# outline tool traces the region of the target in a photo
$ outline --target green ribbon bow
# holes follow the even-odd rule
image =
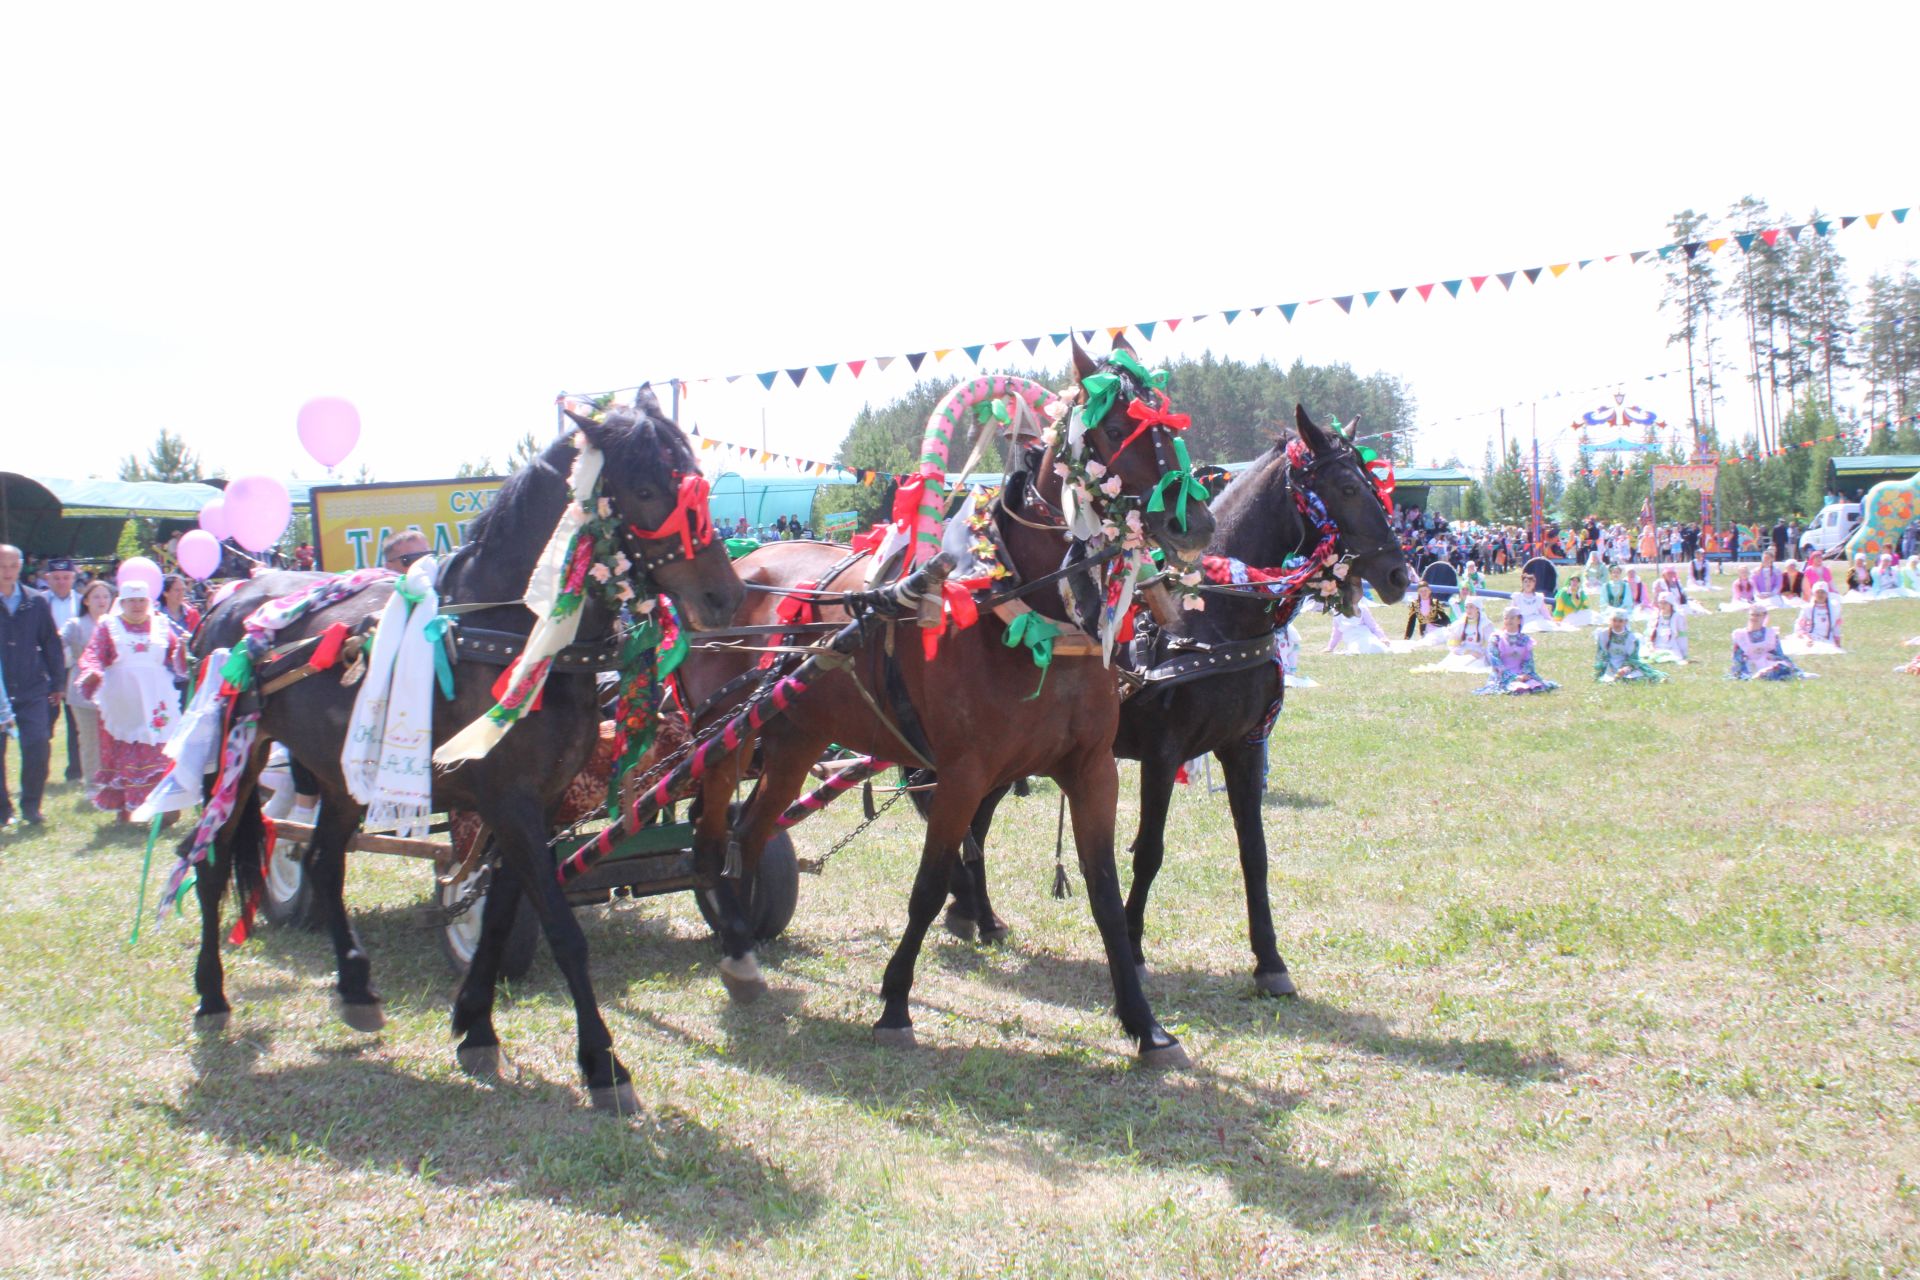
[[[1039,696],[1052,660],[1055,639],[1060,635],[1060,628],[1049,619],[1038,613],[1030,610],[1016,616],[1008,626],[1002,643],[1009,648],[1027,647],[1035,666],[1041,670],[1041,676],[1034,691],[1024,700],[1031,701]]]
[[[1115,349],[1108,358],[1108,363],[1117,365],[1131,374],[1144,386],[1164,390],[1169,380],[1169,372],[1165,370],[1149,373],[1132,354],[1123,349]]]
[[[454,674],[443,638],[455,619],[449,615],[437,615],[422,628],[425,641],[432,645],[436,682],[443,699],[450,700],[454,697]]]
[[[996,421],[1003,426],[1011,426],[1011,415],[1005,402],[1001,398],[995,397],[975,405],[976,422],[983,425],[990,420]]]
[[[1090,429],[1101,425],[1119,392],[1121,384],[1119,374],[1097,373],[1082,379],[1081,386],[1087,396],[1082,411],[1082,419]],[[1169,377],[1167,370],[1150,373],[1126,350],[1116,350],[1107,358],[1107,363],[1121,368],[1138,380],[1144,386],[1164,390]]]
[[[1147,513],[1157,513],[1166,509],[1166,491],[1172,487],[1176,500],[1173,521],[1183,533],[1187,528],[1187,507],[1190,497],[1205,503],[1207,499],[1207,489],[1192,475],[1192,463],[1183,439],[1175,434],[1172,443],[1179,465],[1162,476],[1149,494],[1146,506]]]
[[[252,686],[254,678],[254,663],[251,655],[242,643],[233,648],[221,668],[220,677],[226,684],[238,691],[244,691]]]

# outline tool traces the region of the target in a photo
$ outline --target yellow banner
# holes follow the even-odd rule
[[[383,543],[393,534],[412,528],[427,534],[433,554],[446,554],[466,541],[469,525],[491,505],[504,477],[475,478],[315,487],[312,491],[312,509],[318,567],[331,572],[346,572],[378,564]]]
[[[1676,485],[1693,489],[1707,496],[1711,496],[1715,493],[1717,478],[1717,463],[1701,464],[1655,464],[1652,468],[1653,487],[1661,489]]]

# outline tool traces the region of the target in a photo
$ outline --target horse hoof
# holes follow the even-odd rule
[[[217,1034],[224,1031],[228,1025],[231,1014],[231,1010],[222,1010],[217,1012],[195,1013],[193,1020],[193,1026],[196,1033],[203,1035]]]
[[[350,1028],[365,1033],[373,1033],[384,1029],[385,1021],[382,1002],[378,1000],[356,1003],[347,1001],[337,993],[332,997],[335,1014]]]
[[[1180,1070],[1189,1069],[1192,1065],[1191,1058],[1181,1044],[1175,1041],[1162,1046],[1143,1048],[1140,1053],[1140,1061],[1143,1066],[1151,1069]]]
[[[896,1050],[911,1050],[917,1047],[917,1041],[912,1026],[898,1027],[876,1026],[873,1031],[874,1042],[879,1047]]]
[[[456,1051],[458,1065],[464,1073],[477,1079],[490,1080],[498,1078],[500,1073],[499,1049],[497,1045],[463,1046]]]
[[[1256,988],[1261,995],[1276,997],[1293,997],[1298,995],[1297,989],[1288,971],[1283,970],[1276,973],[1255,973]]]
[[[974,942],[980,936],[976,922],[972,918],[960,915],[950,908],[944,915],[944,926],[951,935],[963,941]]]
[[[613,1115],[627,1116],[637,1114],[639,1108],[636,1095],[630,1083],[623,1082],[612,1086],[591,1087],[589,1091],[592,1106],[595,1111]]]
[[[980,927],[979,932],[979,939],[981,943],[988,945],[997,945],[1005,941],[1011,932],[1010,926],[996,917],[991,923]]]
[[[723,985],[734,1002],[744,1004],[752,1003],[769,992],[769,987],[759,970],[754,957],[750,954],[736,960],[731,957],[722,958],[718,966]]]

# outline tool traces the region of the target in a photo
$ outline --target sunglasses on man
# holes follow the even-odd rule
[[[425,550],[403,554],[394,558],[403,569],[411,567],[416,562],[431,553]]]

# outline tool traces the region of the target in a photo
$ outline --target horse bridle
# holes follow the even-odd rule
[[[1311,514],[1305,510],[1308,494],[1325,505],[1319,496],[1319,481],[1324,470],[1343,463],[1351,465],[1365,484],[1375,492],[1376,500],[1380,500],[1378,483],[1361,465],[1357,451],[1345,439],[1335,436],[1333,449],[1325,455],[1316,454],[1299,436],[1289,442],[1286,449],[1288,485],[1311,523]],[[1397,542],[1350,548],[1345,530],[1336,534],[1342,564],[1368,556],[1395,553],[1404,555]]]
[[[1155,462],[1163,476],[1177,469],[1178,460],[1171,447],[1172,433],[1184,427],[1186,415],[1171,415],[1171,402],[1164,392],[1141,384],[1130,372],[1120,366],[1104,363],[1101,367],[1121,377],[1127,389],[1125,415],[1118,400],[1108,408],[1101,423],[1087,428],[1083,441],[1099,432],[1110,433],[1110,438],[1120,438],[1120,443],[1106,459],[1095,456],[1090,441],[1086,445],[1088,457],[1110,471],[1127,447],[1144,434],[1150,441]],[[1065,527],[1065,513],[1042,495],[1034,479],[1038,459],[1046,454],[1043,448],[1033,455],[1036,464],[1027,470],[1022,506],[1031,501],[1056,522],[1045,527],[1024,519],[1002,499],[997,505],[1017,522],[1033,527],[1053,529]],[[1104,493],[1094,486],[1094,500],[1104,516]],[[1129,418],[1140,424],[1121,439]],[[1133,405],[1144,405],[1146,413],[1134,415]],[[1156,405],[1146,397],[1157,393],[1160,403]]]
[[[711,545],[715,538],[710,509],[711,485],[699,471],[685,472],[675,469],[672,474],[676,487],[675,506],[658,527],[648,530],[628,521],[615,509],[621,544],[638,570],[651,579],[656,570],[677,562],[689,560]]]

